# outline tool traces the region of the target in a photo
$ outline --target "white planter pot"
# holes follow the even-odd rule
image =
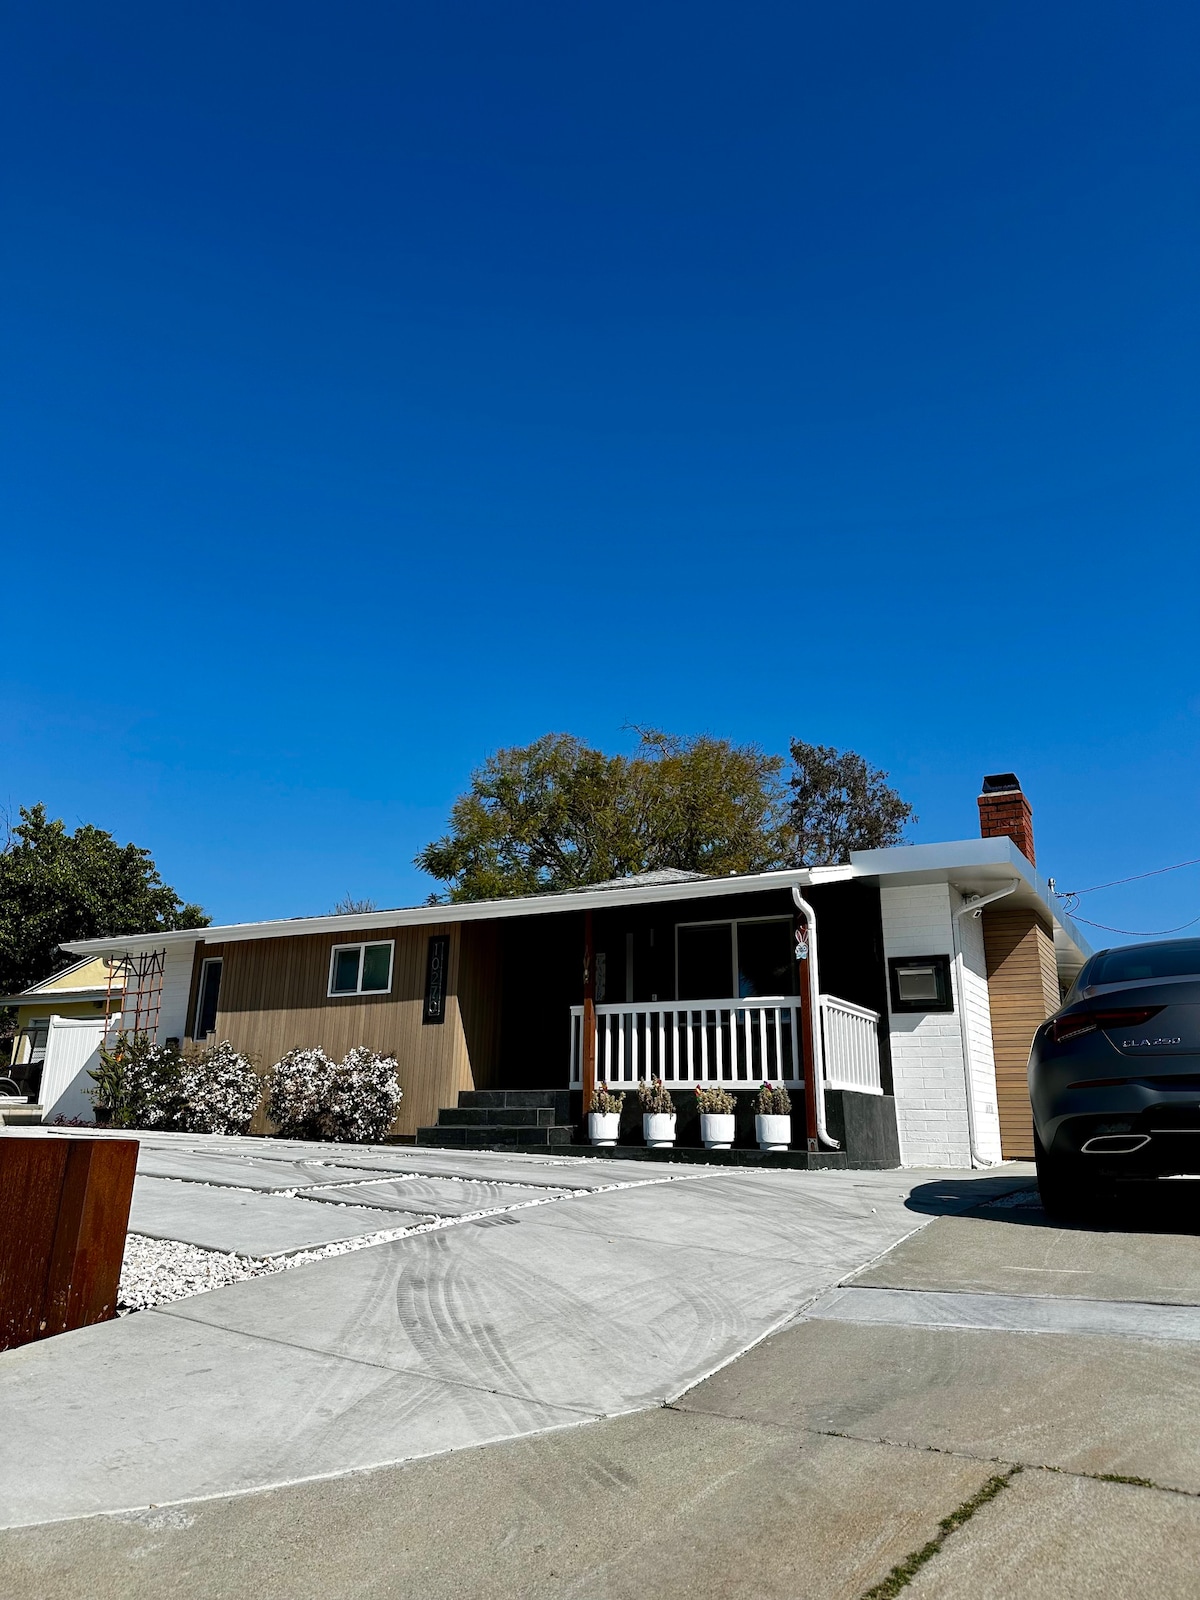
[[[615,1146],[618,1140],[620,1113],[588,1113],[588,1131],[590,1140],[593,1145],[610,1147]]]
[[[675,1141],[676,1114],[653,1114],[643,1113],[643,1132],[646,1145],[652,1148],[671,1147]]]
[[[708,1149],[729,1149],[733,1143],[735,1118],[733,1113],[726,1114],[701,1114],[701,1133],[704,1146]]]
[[[791,1115],[756,1115],[755,1119],[756,1135],[760,1150],[788,1150],[791,1139]]]

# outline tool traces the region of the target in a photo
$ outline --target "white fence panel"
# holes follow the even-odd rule
[[[103,1039],[105,1025],[102,1019],[66,1019],[53,1014],[50,1018],[39,1098],[43,1111],[43,1122],[49,1123],[60,1117],[93,1120],[93,1104],[84,1092],[95,1087],[87,1073],[99,1065],[99,1049]]]

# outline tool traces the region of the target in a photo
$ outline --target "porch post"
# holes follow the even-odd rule
[[[819,1151],[816,1097],[818,1089],[815,1079],[815,1055],[813,1045],[813,1029],[820,1025],[819,1017],[812,1015],[812,986],[809,980],[808,965],[811,946],[806,919],[801,915],[796,917],[794,925],[799,976],[799,1007],[801,1019],[801,1046],[803,1070],[806,1147],[809,1152]]]
[[[587,1116],[595,1086],[596,1059],[595,974],[595,964],[593,942],[593,912],[589,909],[584,912],[584,991],[582,1021],[582,1073],[583,1117]]]

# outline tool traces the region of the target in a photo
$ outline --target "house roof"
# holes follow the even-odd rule
[[[97,974],[93,974],[91,981],[82,984],[63,982],[73,976],[81,975],[84,970],[97,965],[97,954],[107,953],[110,942],[104,941],[104,951],[90,951],[67,967],[15,994],[0,997],[0,1006],[15,1006],[32,1004],[45,1000],[57,1000],[72,1003],[104,999],[109,991],[106,973],[104,982],[96,982]],[[124,978],[114,975],[112,986],[114,992],[124,992]]]
[[[1091,948],[1072,922],[1061,913],[1046,884],[1008,838],[966,840],[852,853],[850,864],[711,877],[668,869],[568,890],[488,901],[461,902],[255,922],[68,943],[62,948],[80,955],[242,941],[330,933],[362,934],[403,926],[423,926],[559,913],[567,909],[597,909],[618,903],[641,904],[697,900],[855,880],[888,887],[946,881],[968,895],[986,894],[1015,881],[1014,904],[1034,905],[1053,926],[1060,962],[1066,972],[1080,967]]]

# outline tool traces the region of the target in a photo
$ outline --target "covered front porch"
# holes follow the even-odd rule
[[[676,1104],[676,1160],[703,1153],[695,1089],[719,1086],[733,1093],[737,1104],[734,1156],[756,1151],[751,1095],[765,1082],[787,1087],[793,1102],[792,1142],[793,1164],[898,1165],[886,1032],[879,1028],[885,1001],[878,895],[849,883],[810,890],[820,931],[820,973],[828,988],[813,993],[807,954],[808,928],[787,887],[673,896],[665,885],[651,901],[638,904],[619,892],[609,904],[537,917],[517,916],[494,923],[500,1004],[496,1068],[417,1135],[419,1144],[588,1151],[584,1097],[597,1085],[626,1093],[616,1154],[648,1159],[635,1092],[640,1081],[659,1078]]]

